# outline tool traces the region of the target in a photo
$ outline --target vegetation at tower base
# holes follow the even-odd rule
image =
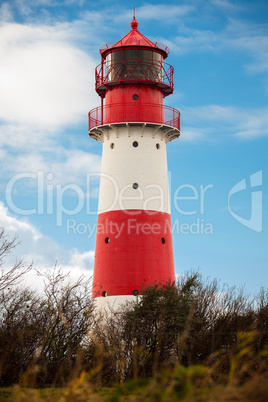
[[[10,250],[7,246],[7,238],[2,231],[0,245],[2,276],[0,299],[0,385],[0,400],[4,400],[3,394],[9,395],[11,400],[52,400],[73,401],[80,400],[142,401],[161,400],[165,401],[184,400],[192,401],[225,400],[261,401],[268,397],[268,291],[262,289],[255,299],[250,298],[241,290],[220,285],[217,280],[204,279],[199,272],[193,271],[181,276],[176,284],[155,284],[142,290],[143,297],[137,297],[137,301],[123,305],[119,311],[100,314],[94,307],[88,282],[83,277],[74,283],[68,282],[68,276],[56,267],[52,271],[33,272],[44,277],[45,285],[44,292],[39,294],[16,282],[22,278],[20,268],[12,272],[14,280],[11,285],[4,265],[5,257]],[[48,385],[60,387],[40,390]]]

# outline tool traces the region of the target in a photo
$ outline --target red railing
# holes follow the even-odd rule
[[[165,45],[159,42],[153,42],[155,46],[162,50],[168,54],[169,54],[169,50],[168,46]],[[101,53],[105,50],[110,49],[118,42],[116,41],[115,41],[107,44],[105,44],[100,47],[100,51]]]
[[[104,124],[108,124],[124,122],[142,122],[159,124],[163,124],[174,128],[180,130],[180,112],[176,109],[170,106],[151,104],[142,104],[140,108],[133,108],[133,103],[126,103],[124,104],[114,104],[101,107],[101,106],[93,109],[88,113],[89,125],[89,130],[96,127]],[[118,112],[118,111],[120,111],[120,117]]]
[[[96,79],[96,91],[101,94],[106,91],[106,85],[114,85],[117,83],[131,82],[156,83],[163,91],[166,95],[173,92],[173,72],[174,70],[172,66],[166,63],[159,61],[144,60],[144,59],[139,58],[137,59],[119,59],[115,61],[103,61],[103,63],[96,67],[95,75]]]

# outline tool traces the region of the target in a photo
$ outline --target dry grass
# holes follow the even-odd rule
[[[172,368],[164,369],[152,378],[139,378],[129,380],[122,384],[116,384],[111,387],[102,387],[96,388],[91,381],[93,373],[82,371],[78,377],[63,388],[32,389],[19,385],[9,388],[0,389],[0,401],[29,402],[39,402],[43,401],[60,402],[87,401],[100,402],[104,401],[113,402],[119,402],[130,401],[134,402],[147,401],[157,401],[170,402],[174,401],[195,402],[223,401],[266,402],[268,394],[268,369],[267,357],[268,353],[265,348],[260,354],[255,354],[253,345],[257,335],[256,330],[238,334],[238,342],[229,358],[229,373],[219,373],[222,357],[217,360],[212,366],[196,365],[185,367],[179,364]]]

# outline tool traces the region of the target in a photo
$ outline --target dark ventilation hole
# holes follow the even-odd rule
[[[102,292],[102,297],[107,297],[107,292],[105,291]]]
[[[111,143],[110,146],[111,149],[114,149],[115,145],[114,143]]]
[[[133,290],[133,294],[134,296],[138,296],[139,294],[138,290]]]
[[[158,142],[156,145],[157,150],[158,149],[160,149],[160,144]]]
[[[139,96],[136,94],[134,94],[132,98],[134,99],[132,100],[138,100]]]
[[[165,238],[162,237],[161,239],[161,243],[164,244],[165,244]]]
[[[105,242],[107,245],[110,241],[110,238],[108,237],[105,238]]]
[[[138,184],[139,183],[133,183],[133,187],[132,185],[133,189],[137,189],[139,187]]]
[[[132,145],[134,146],[132,147],[138,147],[138,142],[136,141],[134,141]]]

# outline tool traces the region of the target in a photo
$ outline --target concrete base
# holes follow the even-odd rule
[[[135,301],[139,303],[141,296],[126,295],[121,296],[120,294],[120,296],[116,296],[98,297],[93,299],[96,307],[97,311],[104,311],[102,312],[109,311],[115,311],[120,310],[121,307],[127,302],[131,302]]]

